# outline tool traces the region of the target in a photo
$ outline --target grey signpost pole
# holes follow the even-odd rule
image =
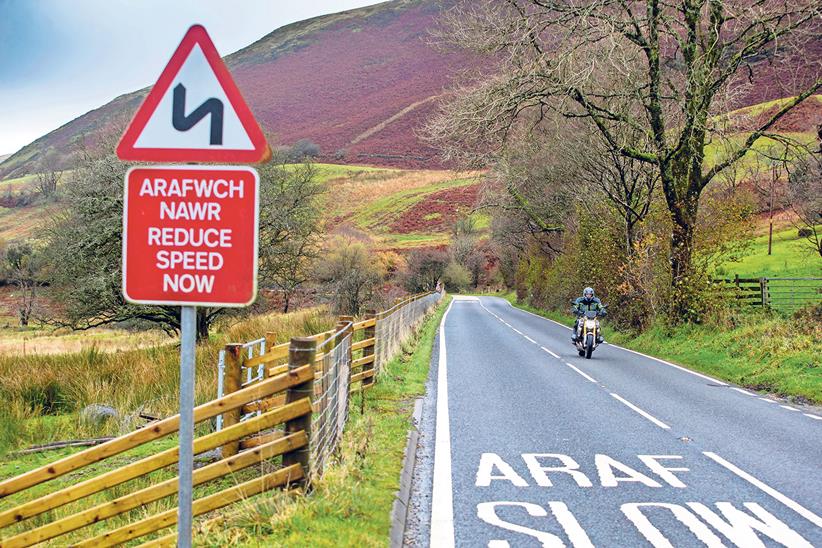
[[[181,306],[181,342],[180,399],[179,452],[178,519],[178,548],[190,548],[192,544],[192,489],[194,421],[193,413],[194,403],[195,362],[196,344],[196,306]]]

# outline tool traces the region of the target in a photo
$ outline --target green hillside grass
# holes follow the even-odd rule
[[[729,262],[720,267],[717,271],[717,275],[731,278],[735,275],[742,277],[822,277],[822,259],[813,249],[807,240],[798,236],[798,232],[796,228],[774,231],[772,251],[771,255],[767,254],[769,236],[765,235],[754,238],[751,247],[746,255],[738,262]]]
[[[379,232],[381,228],[418,203],[428,196],[438,191],[477,183],[474,179],[451,179],[421,187],[405,190],[379,199],[367,204],[355,211],[352,219],[359,228],[366,229],[375,229]]]

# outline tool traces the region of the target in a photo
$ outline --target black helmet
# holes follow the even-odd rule
[[[583,291],[583,297],[587,299],[593,299],[595,295],[594,292],[593,288],[589,287],[586,287]]]

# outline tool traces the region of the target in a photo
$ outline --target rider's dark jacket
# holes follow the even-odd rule
[[[595,311],[600,312],[604,310],[600,299],[596,297],[588,299],[583,296],[576,299],[573,306],[573,311],[576,313],[583,313],[589,311]]]

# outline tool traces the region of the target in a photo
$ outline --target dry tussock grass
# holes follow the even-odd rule
[[[0,399],[5,403],[0,408],[0,451],[33,443],[44,443],[58,439],[115,434],[135,427],[133,419],[140,411],[162,416],[176,414],[178,407],[179,372],[178,343],[165,341],[144,348],[106,353],[94,345],[78,353],[47,355],[0,355]],[[285,341],[292,337],[324,331],[333,325],[334,320],[324,308],[316,308],[284,315],[274,314],[254,316],[238,322],[224,323],[210,341],[199,346],[197,355],[196,402],[202,403],[215,398],[218,352],[228,342],[243,342],[261,337],[267,332],[276,332],[278,340]],[[86,406],[95,403],[115,407],[122,419],[98,428],[80,424],[77,413]],[[56,417],[69,418],[59,421],[62,428],[43,432],[43,422],[55,422]]]

